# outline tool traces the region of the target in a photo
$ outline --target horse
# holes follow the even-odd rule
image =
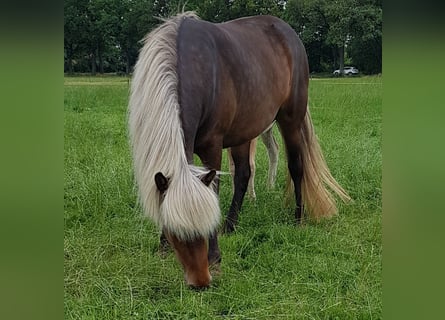
[[[135,176],[140,201],[146,215],[156,223],[174,250],[177,258],[182,265],[186,282],[191,288],[208,288],[212,278],[208,266],[220,266],[221,256],[218,241],[218,228],[220,220],[220,210],[218,196],[222,154],[223,148],[230,148],[235,168],[234,183],[235,189],[231,205],[223,228],[227,233],[234,230],[250,176],[249,156],[252,140],[266,130],[273,122],[277,123],[284,141],[290,177],[288,187],[292,187],[296,205],[295,218],[297,223],[301,221],[303,210],[313,218],[329,217],[336,213],[335,193],[346,202],[350,197],[332,176],[326,164],[316,137],[307,104],[308,100],[309,70],[305,48],[294,30],[281,19],[268,15],[242,18],[217,24],[201,20],[194,12],[183,12],[164,21],[145,37],[135,66],[130,90],[128,124]],[[194,166],[194,153],[202,160],[203,167]]]
[[[278,161],[278,144],[273,134],[273,126],[270,126],[266,131],[261,134],[261,138],[266,148],[268,154],[269,162],[269,166],[267,183],[267,187],[271,189],[274,187],[277,173]],[[247,193],[251,199],[256,200],[255,185],[254,181],[256,170],[255,160],[257,141],[258,138],[251,140],[249,154],[250,176],[248,182]],[[231,152],[230,147],[227,150],[230,172],[233,178],[235,175],[235,166]],[[235,191],[235,187],[233,183],[232,188]]]

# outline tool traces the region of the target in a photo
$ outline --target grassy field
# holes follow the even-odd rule
[[[355,200],[353,204],[341,204],[338,217],[318,223],[307,221],[301,226],[295,227],[292,208],[283,206],[283,192],[286,172],[284,149],[280,147],[280,161],[276,187],[272,190],[266,189],[267,157],[263,144],[258,142],[256,186],[257,201],[245,200],[236,234],[220,237],[223,275],[215,279],[210,289],[199,292],[188,289],[184,284],[182,271],[173,253],[164,258],[158,255],[159,232],[150,221],[142,219],[136,199],[127,135],[126,116],[129,82],[127,78],[113,77],[66,77],[64,82],[65,140],[64,283],[65,288],[64,311],[67,319],[299,319],[382,319],[382,205],[381,172],[382,79],[375,77],[336,79],[312,79],[310,85],[310,104],[313,121],[328,163],[334,176]],[[227,211],[231,198],[231,177],[222,176],[220,200],[223,212]],[[223,170],[228,171],[227,159],[224,155]]]

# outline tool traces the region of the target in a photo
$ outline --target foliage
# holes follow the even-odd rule
[[[65,71],[70,73],[77,72],[96,72],[97,67],[100,73],[107,72],[122,72],[129,73],[136,60],[141,38],[159,22],[158,17],[167,17],[183,10],[195,10],[202,19],[214,22],[221,22],[245,16],[264,14],[270,14],[283,18],[297,31],[306,47],[309,59],[311,71],[319,72],[326,71],[330,72],[342,64],[345,56],[360,69],[368,73],[381,73],[382,11],[382,2],[377,0],[291,0],[287,1],[277,0],[145,0],[65,0],[65,22],[64,27]]]
[[[371,3],[367,3],[356,10],[356,23],[353,24],[354,31],[354,35],[351,39],[348,49],[348,53],[351,57],[358,69],[368,74],[381,72],[382,60],[382,8]]]
[[[333,68],[342,66],[345,58],[345,49],[352,63],[363,68],[365,64],[370,64],[366,70],[369,74],[381,72],[381,59],[376,58],[379,52],[381,58],[382,6],[378,1],[360,0],[338,0],[334,1],[318,0],[289,0],[283,17],[299,34],[306,46],[312,71],[329,71],[326,66]],[[374,56],[364,56],[360,53],[371,50]],[[355,46],[353,50],[349,50],[351,45]]]
[[[88,60],[91,65],[90,72],[95,73],[97,63],[101,72],[130,71],[130,67],[135,63],[139,46],[139,41],[158,22],[154,19],[152,11],[152,1],[146,0],[65,0],[65,28],[64,32],[65,44],[66,68],[68,72],[79,71],[86,72],[84,60]],[[108,68],[103,65],[106,58]]]

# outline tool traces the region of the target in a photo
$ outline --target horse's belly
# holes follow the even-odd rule
[[[255,98],[252,97],[249,102],[237,103],[235,115],[230,125],[225,132],[223,142],[225,147],[231,147],[243,144],[257,137],[265,131],[272,124],[275,119],[280,107],[287,97],[287,92],[271,95],[264,95],[257,93]]]
[[[232,126],[228,132],[224,135],[223,142],[223,147],[225,148],[234,147],[245,143],[257,137],[270,127],[276,117],[272,117],[264,117],[259,121],[248,121],[246,120],[243,124],[239,125]]]

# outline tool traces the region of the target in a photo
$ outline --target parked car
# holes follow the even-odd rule
[[[360,71],[356,68],[351,66],[347,66],[342,70],[344,70],[344,74],[348,76],[357,75],[359,72]],[[339,76],[340,74],[340,69],[338,69],[333,72],[334,77],[335,76]]]

